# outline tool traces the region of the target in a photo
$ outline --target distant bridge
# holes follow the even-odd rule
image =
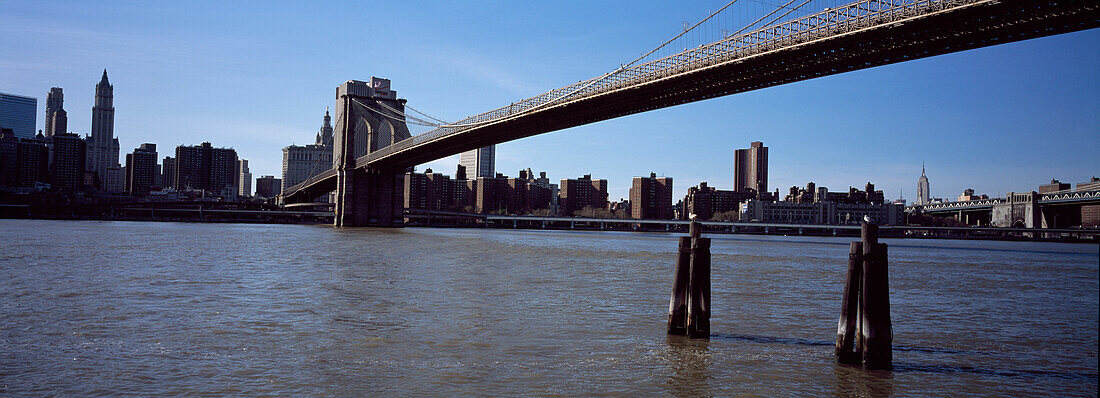
[[[563,87],[449,124],[402,141],[399,132],[410,117],[404,113],[404,101],[387,95],[388,87],[378,92],[359,87],[366,83],[349,81],[338,89],[337,145],[333,168],[284,191],[285,202],[305,201],[330,191],[337,190],[336,225],[392,225],[394,218],[394,175],[405,168],[472,149],[641,112],[840,73],[975,48],[1100,27],[1099,1],[951,0],[863,0],[769,25],[651,61],[632,63],[599,77]],[[354,140],[369,141],[366,153],[356,152],[365,145]]]
[[[1081,211],[1087,206],[1095,207],[1100,205],[1100,189],[1086,191],[1063,191],[1039,194],[1035,192],[1023,193],[1008,193],[1005,198],[993,198],[969,201],[949,202],[907,206],[906,211],[910,213],[921,213],[939,216],[951,216],[966,224],[973,225],[990,225],[1004,227],[1043,228],[1054,228],[1075,225],[1081,225],[1082,221],[1088,223],[1086,212]]]

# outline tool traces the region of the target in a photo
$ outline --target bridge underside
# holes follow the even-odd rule
[[[402,168],[415,165],[485,146],[637,113],[851,71],[965,50],[1099,27],[1096,2],[1080,1],[1043,2],[1006,0],[998,2],[981,3],[954,10],[930,14],[891,24],[835,36],[708,67],[550,107],[526,116],[485,125],[447,136],[377,159],[365,156],[357,160],[357,166]]]

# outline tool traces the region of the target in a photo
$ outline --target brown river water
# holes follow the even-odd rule
[[[480,229],[340,229],[326,226],[77,221],[0,220],[0,395],[132,395],[427,396],[506,395],[571,396],[1097,396],[1098,246],[1094,244],[888,239],[895,370],[873,372],[835,364],[833,350],[850,238],[713,235],[711,338],[701,341],[665,334],[677,235],[657,233],[484,230]]]

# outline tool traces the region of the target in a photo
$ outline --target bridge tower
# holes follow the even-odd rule
[[[392,226],[399,204],[396,180],[405,170],[381,169],[356,166],[359,158],[386,147],[411,136],[403,117],[405,99],[398,99],[395,91],[391,90],[389,80],[374,77],[368,82],[351,80],[337,87],[336,100],[337,123],[335,128],[333,166],[337,174],[336,183],[335,226]]]

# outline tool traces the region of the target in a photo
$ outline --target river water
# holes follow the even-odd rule
[[[1097,396],[1098,248],[1095,244],[929,240],[889,240],[895,370],[872,372],[835,364],[833,350],[850,238],[713,235],[712,335],[708,341],[665,336],[676,241],[674,234],[457,229],[339,229],[327,226],[75,221],[0,220],[0,395],[284,395],[389,396],[447,395],[836,396],[1018,395]]]

